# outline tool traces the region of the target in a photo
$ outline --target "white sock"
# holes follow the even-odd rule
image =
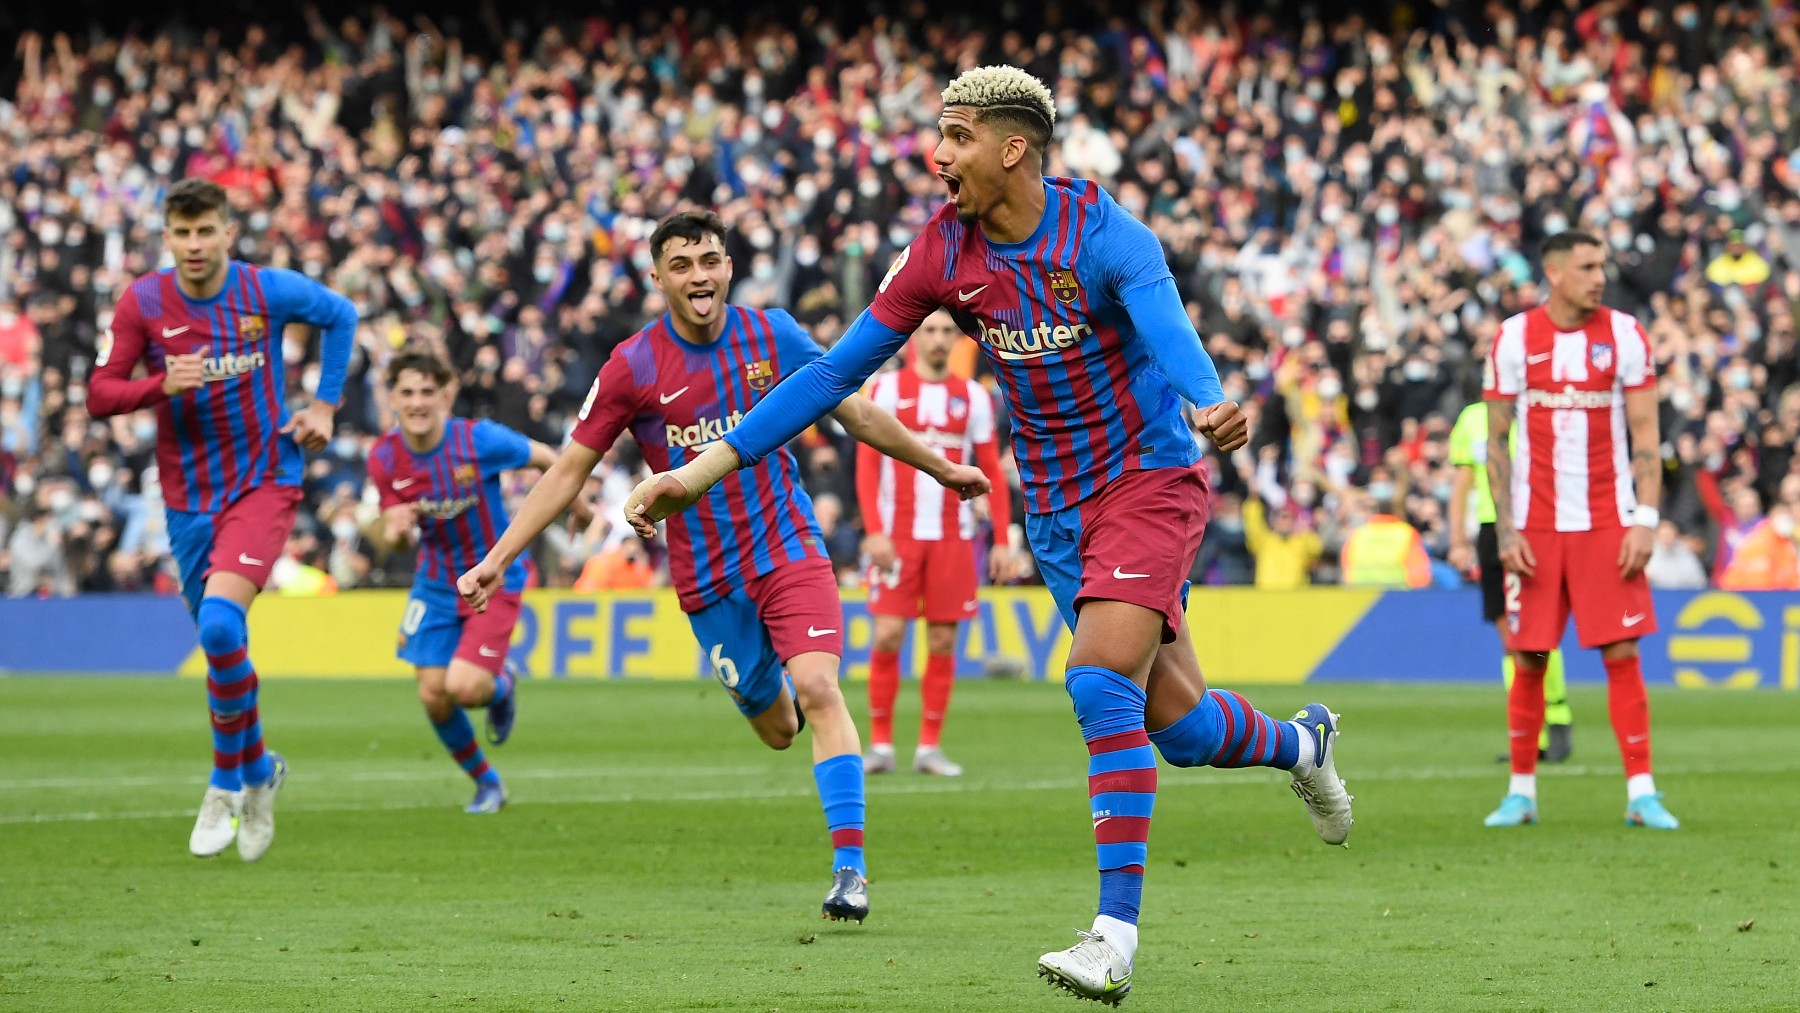
[[[1628,777],[1627,786],[1628,801],[1634,801],[1641,797],[1654,794],[1656,789],[1653,777],[1650,773],[1646,773]]]
[[[1093,930],[1100,934],[1120,951],[1129,965],[1133,962],[1138,942],[1138,926],[1131,924],[1110,916],[1098,915],[1093,924]]]
[[[1289,772],[1297,776],[1309,773],[1318,759],[1315,752],[1316,746],[1313,734],[1296,721],[1285,722],[1297,731],[1299,745],[1298,758],[1295,766]]]
[[[1536,774],[1518,774],[1511,774],[1508,793],[1526,796],[1535,802],[1537,798],[1536,789]]]

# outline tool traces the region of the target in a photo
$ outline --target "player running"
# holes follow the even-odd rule
[[[1508,705],[1512,777],[1508,792],[1485,825],[1514,826],[1536,823],[1536,740],[1545,715],[1543,685],[1547,654],[1558,645],[1572,611],[1582,647],[1599,647],[1607,671],[1610,716],[1627,775],[1627,824],[1671,831],[1680,825],[1663,803],[1651,773],[1649,707],[1638,655],[1637,639],[1657,630],[1652,598],[1643,570],[1653,550],[1661,488],[1660,444],[1654,358],[1647,335],[1634,317],[1600,304],[1606,281],[1604,243],[1589,233],[1571,230],[1546,239],[1540,253],[1551,294],[1545,304],[1505,320],[1483,371],[1489,414],[1489,446],[1486,465],[1496,509],[1495,527],[1499,558],[1519,587],[1507,604],[1516,673]],[[1509,450],[1506,440],[1517,418],[1517,439]]]
[[[1480,581],[1483,619],[1498,631],[1503,655],[1503,685],[1509,693],[1515,677],[1506,604],[1508,596],[1517,594],[1518,576],[1508,575],[1500,562],[1494,525],[1495,511],[1485,466],[1488,443],[1488,408],[1483,400],[1465,406],[1452,429],[1449,440],[1449,461],[1455,469],[1449,507],[1450,544],[1447,560],[1465,576],[1475,573]],[[1572,751],[1572,710],[1568,702],[1563,658],[1560,648],[1549,653],[1544,682],[1546,713],[1545,726],[1539,737],[1539,760],[1552,763],[1565,763]],[[1478,530],[1474,546],[1469,545],[1466,522],[1470,497],[1474,496]],[[1510,750],[1498,760],[1510,762]]]
[[[821,910],[826,918],[862,920],[869,912],[864,855],[864,781],[858,735],[837,684],[843,623],[836,581],[793,455],[782,450],[713,491],[701,509],[669,525],[670,571],[683,609],[715,673],[765,745],[787,749],[805,723],[811,723],[815,778],[833,847],[833,882]],[[670,309],[616,349],[598,375],[569,442],[486,557],[458,581],[465,600],[477,610],[487,608],[514,559],[576,496],[601,457],[628,428],[649,462],[661,472],[684,464],[729,431],[784,378],[818,357],[820,349],[786,312],[729,305],[723,300],[732,276],[723,223],[712,212],[686,211],[665,219],[649,238],[654,280]],[[860,394],[841,399],[833,414],[854,437],[912,464],[966,497],[989,491],[980,470],[946,462]]]
[[[387,368],[387,382],[398,427],[382,436],[368,456],[369,480],[378,493],[384,519],[380,539],[391,549],[415,542],[421,547],[411,593],[402,619],[397,656],[415,666],[421,701],[439,739],[477,788],[466,813],[497,813],[508,798],[500,774],[487,762],[464,708],[486,707],[488,743],[497,746],[508,740],[516,715],[516,680],[507,669],[508,652],[527,576],[524,561],[514,560],[485,612],[476,613],[461,601],[452,582],[485,554],[507,522],[499,480],[502,472],[528,467],[548,470],[555,462],[555,451],[493,421],[452,418],[453,372],[441,359],[421,351],[396,355]]]
[[[891,726],[899,676],[899,654],[910,620],[923,617],[927,624],[927,659],[921,680],[922,718],[912,765],[915,772],[958,777],[963,769],[944,755],[938,741],[955,680],[958,625],[975,614],[977,589],[973,509],[923,474],[865,445],[858,447],[857,484],[865,532],[863,551],[873,566],[868,600],[875,627],[868,688],[871,745],[863,760],[865,773],[886,773],[896,768]],[[949,373],[950,351],[963,335],[947,312],[932,313],[913,335],[914,363],[879,376],[868,391],[872,401],[956,464],[976,464],[989,479],[993,543],[986,562],[991,581],[1002,584],[1017,575],[1018,560],[1008,541],[1011,513],[1009,487],[999,463],[993,402],[985,387]]]
[[[187,179],[172,185],[164,201],[164,241],[176,265],[136,279],[120,299],[98,352],[86,407],[98,418],[155,406],[158,421],[157,462],[180,583],[208,663],[207,688],[213,739],[213,769],[189,843],[193,855],[218,855],[235,840],[244,861],[259,860],[274,839],[274,800],[288,770],[285,758],[265,748],[257,703],[258,679],[248,656],[247,610],[282,554],[301,496],[302,450],[319,451],[331,440],[335,408],[343,389],[357,318],[350,301],[296,272],[241,263],[228,257],[237,236],[224,189],[207,180]],[[291,416],[284,401],[283,331],[292,322],[321,328],[321,370],[313,401]],[[131,378],[141,361],[150,375]]]
[[[1189,320],[1156,237],[1091,181],[1041,177],[1043,154],[1054,128],[1055,106],[1045,85],[1017,67],[985,67],[966,72],[945,89],[936,159],[951,198],[892,265],[872,304],[831,351],[775,391],[719,443],[675,472],[656,475],[635,489],[626,511],[642,535],[650,521],[684,509],[734,469],[759,462],[869,376],[935,310],[946,307],[963,330],[977,337],[1001,381],[1014,422],[1014,447],[1027,508],[1027,537],[1073,637],[1065,680],[1089,755],[1089,785],[1101,883],[1099,915],[1074,947],[1040,957],[1038,973],[1086,998],[1116,1003],[1130,990],[1149,824],[1158,784],[1152,742],[1175,766],[1271,766],[1288,770],[1322,840],[1341,844],[1351,827],[1350,800],[1335,772],[1336,716],[1316,703],[1285,723],[1260,714],[1235,692],[1206,689],[1185,630],[1185,579],[1200,543],[1209,503],[1198,447],[1183,418],[1183,398],[1199,407],[1199,428],[1227,454],[1246,442],[1246,420],[1237,405],[1225,401],[1215,369]]]

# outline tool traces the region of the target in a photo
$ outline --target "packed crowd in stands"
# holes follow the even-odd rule
[[[383,557],[361,533],[376,511],[362,484],[365,450],[390,419],[378,378],[387,359],[408,342],[440,350],[462,375],[458,407],[557,445],[608,352],[663,308],[646,275],[652,224],[686,202],[715,205],[731,228],[735,302],[786,307],[829,346],[942,196],[931,165],[939,89],[957,71],[988,62],[1014,62],[1050,83],[1060,116],[1047,171],[1097,178],[1159,234],[1194,321],[1254,429],[1249,448],[1211,464],[1217,507],[1194,578],[1201,583],[1338,583],[1342,546],[1364,525],[1403,523],[1417,530],[1429,566],[1408,569],[1407,584],[1450,584],[1448,430],[1478,393],[1481,358],[1504,317],[1543,298],[1536,245],[1561,229],[1589,229],[1610,248],[1608,303],[1639,316],[1653,339],[1661,381],[1666,520],[1650,572],[1658,586],[1800,587],[1793,530],[1800,515],[1800,395],[1794,318],[1800,313],[1800,17],[1782,3],[1416,4],[1410,25],[1218,13],[1194,0],[1152,0],[1132,16],[1063,31],[917,16],[731,24],[679,9],[538,26],[368,16],[329,23],[313,11],[238,35],[188,29],[80,39],[25,33],[0,65],[0,582],[12,596],[172,587],[147,413],[96,423],[83,410],[84,388],[115,297],[161,259],[158,199],[174,179],[208,176],[231,190],[241,258],[322,278],[354,301],[362,321],[336,440],[307,470],[306,505],[275,584],[291,593],[407,582],[411,561]],[[597,589],[658,584],[660,555],[616,522],[641,461],[622,446],[591,483],[598,519],[584,531],[555,530],[534,553],[539,582]],[[858,579],[852,452],[829,422],[795,446],[845,582]],[[301,332],[283,335],[296,400],[317,381],[317,348]]]

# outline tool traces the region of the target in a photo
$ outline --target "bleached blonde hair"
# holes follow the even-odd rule
[[[992,65],[975,68],[961,74],[944,89],[941,96],[944,107],[967,106],[983,112],[1009,114],[1032,124],[1040,120],[1045,142],[1054,129],[1056,118],[1056,108],[1052,93],[1040,80],[1025,70],[1007,65]]]

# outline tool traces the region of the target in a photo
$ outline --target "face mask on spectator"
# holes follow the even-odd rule
[[[109,465],[97,463],[89,467],[88,476],[90,487],[96,490],[103,490],[109,487],[114,476],[113,470]]]
[[[341,519],[333,522],[331,529],[334,536],[338,541],[347,542],[353,540],[358,532],[354,521],[347,519]]]
[[[270,223],[270,217],[266,212],[260,211],[256,211],[249,216],[248,222],[252,231],[261,232],[267,229]]]
[[[913,238],[911,231],[904,227],[897,226],[890,229],[888,237],[890,244],[897,248],[906,246]]]
[[[765,259],[759,259],[753,263],[752,272],[753,278],[759,281],[770,281],[775,275],[776,271],[773,263]]]
[[[1609,236],[1610,243],[1614,249],[1622,251],[1628,248],[1632,245],[1632,237],[1630,233],[1626,232],[1612,232]]]
[[[1677,387],[1669,394],[1669,404],[1679,413],[1686,413],[1693,404],[1693,396],[1689,389],[1684,387]]]
[[[49,495],[49,505],[52,510],[58,512],[64,511],[74,504],[74,494],[65,488],[57,488]]]
[[[775,238],[773,231],[766,227],[758,227],[751,232],[748,238],[752,246],[760,250],[767,249],[773,246]]]
[[[1355,399],[1357,406],[1364,411],[1373,411],[1379,404],[1379,395],[1377,391],[1371,388],[1366,388],[1358,392]]]
[[[309,260],[302,262],[302,272],[311,278],[316,279],[322,276],[323,272],[323,264],[318,261]]]
[[[1473,207],[1473,198],[1466,192],[1459,190],[1447,190],[1439,198],[1446,208],[1456,210],[1466,210]]]
[[[1324,99],[1326,92],[1324,83],[1315,79],[1308,82],[1305,89],[1305,94],[1315,102],[1319,102]]]
[[[1320,209],[1320,218],[1323,223],[1329,225],[1336,225],[1341,219],[1343,215],[1343,208],[1336,204],[1328,204]]]
[[[1727,382],[1733,389],[1740,390],[1750,389],[1752,382],[1752,376],[1748,370],[1738,368],[1727,372]]]
[[[1425,164],[1422,169],[1422,173],[1427,180],[1434,182],[1441,180],[1445,175],[1445,169],[1442,163],[1437,161],[1433,161]]]
[[[1327,377],[1319,381],[1317,392],[1322,399],[1329,401],[1334,400],[1342,394],[1342,386],[1340,381],[1333,377]]]
[[[148,442],[156,436],[156,425],[154,420],[144,419],[133,423],[132,431],[137,440],[141,442]]]
[[[1303,328],[1296,326],[1289,326],[1282,331],[1282,343],[1289,348],[1297,348],[1305,342],[1306,334]]]
[[[1417,382],[1425,380],[1431,375],[1431,367],[1427,363],[1416,359],[1407,361],[1403,368],[1403,375],[1408,381]]]
[[[1567,230],[1569,225],[1567,217],[1560,214],[1552,214],[1545,217],[1543,224],[1544,231],[1548,235],[1555,235]]]
[[[819,250],[812,246],[802,246],[795,251],[795,262],[804,267],[810,267],[817,264],[820,258]]]
[[[534,279],[541,284],[549,284],[556,272],[554,264],[543,262],[534,263],[533,274]]]
[[[39,228],[39,238],[42,245],[53,246],[61,242],[63,234],[60,226],[53,222],[48,222]]]
[[[632,254],[632,262],[635,268],[641,272],[649,271],[653,264],[653,259],[648,249],[641,247]]]
[[[1296,122],[1303,125],[1311,124],[1316,120],[1317,114],[1316,110],[1311,104],[1303,103],[1296,105],[1292,116]]]
[[[1436,243],[1431,241],[1423,241],[1418,246],[1418,251],[1422,260],[1428,263],[1434,260],[1437,256],[1439,251]]]
[[[21,499],[29,497],[35,492],[36,482],[33,476],[22,473],[16,476],[13,483],[16,495]]]
[[[879,180],[870,178],[860,181],[858,185],[858,191],[861,196],[865,198],[874,198],[881,192],[881,186]]]
[[[1398,208],[1392,205],[1383,205],[1377,209],[1375,217],[1378,223],[1383,226],[1391,226],[1397,223],[1399,219],[1399,213]]]
[[[568,231],[567,226],[559,221],[544,224],[543,237],[549,243],[560,243],[567,237]]]
[[[1771,523],[1777,534],[1784,538],[1792,538],[1795,532],[1795,522],[1791,515],[1785,512],[1770,517]]]
[[[1256,360],[1246,364],[1244,368],[1245,375],[1254,382],[1260,382],[1269,376],[1269,368],[1264,360]]]
[[[9,376],[0,385],[0,398],[13,399],[21,399],[23,392],[23,382],[20,378]],[[9,313],[0,313],[0,326],[11,327],[16,321],[16,315]]]
[[[1689,9],[1685,9],[1676,14],[1675,19],[1679,26],[1686,30],[1691,30],[1697,27],[1699,20],[1697,11]]]
[[[1395,494],[1396,488],[1392,482],[1372,482],[1367,488],[1370,496],[1379,502],[1392,499]]]

